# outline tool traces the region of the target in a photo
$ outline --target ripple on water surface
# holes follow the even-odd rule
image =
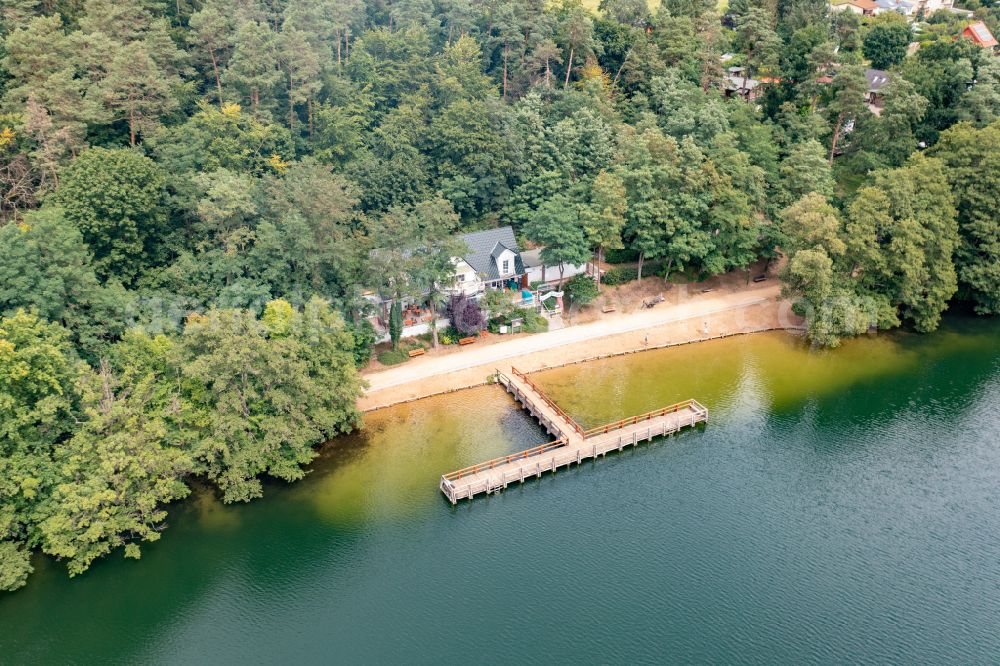
[[[170,527],[137,564],[113,558],[70,582],[59,565],[43,558],[29,587],[0,601],[0,650],[15,662],[327,662],[442,661],[821,663],[870,662],[989,663],[1000,653],[1000,506],[995,488],[1000,487],[1000,324],[962,321],[933,336],[896,335],[855,341],[831,352],[812,352],[791,335],[764,334],[577,365],[538,374],[538,382],[583,423],[591,426],[693,396],[713,410],[710,426],[518,485],[497,496],[449,506],[435,488],[440,473],[545,441],[545,433],[497,387],[483,387],[368,414],[366,430],[327,445],[305,481],[290,486],[268,483],[265,500],[246,506],[222,506],[205,493],[171,510]]]

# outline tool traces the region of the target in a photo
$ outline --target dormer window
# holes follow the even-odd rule
[[[505,259],[502,263],[502,273],[504,274],[508,274],[509,272],[509,260]]]

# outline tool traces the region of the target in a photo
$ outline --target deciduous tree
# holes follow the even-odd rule
[[[95,270],[103,278],[115,277],[125,282],[131,281],[142,269],[162,260],[168,251],[169,233],[166,211],[165,177],[160,167],[136,150],[92,148],[79,156],[65,171],[52,200],[63,208],[67,219],[77,226],[93,253]]]
[[[931,153],[946,164],[944,173],[956,197],[960,235],[961,239],[956,249],[955,261],[964,296],[974,299],[978,311],[984,314],[1000,314],[1000,218],[997,213],[997,203],[1000,199],[1000,119],[978,131],[964,122],[945,131]]]
[[[873,68],[884,70],[900,64],[906,56],[911,37],[910,27],[902,17],[890,12],[885,16],[898,17],[900,20],[881,21],[872,26],[868,31],[863,40],[863,52],[865,57],[870,60]]]

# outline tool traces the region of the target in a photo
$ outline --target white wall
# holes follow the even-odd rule
[[[430,332],[431,330],[429,322],[421,322],[412,326],[406,326],[402,329],[401,338],[413,337]],[[445,330],[450,324],[450,320],[445,318],[439,318],[437,322],[437,326],[439,333]],[[376,330],[377,343],[387,342],[391,340],[391,335],[387,331],[379,335]]]
[[[461,259],[457,258],[453,258],[453,263],[455,263],[455,283],[446,290],[455,293],[461,293],[467,296],[473,296],[481,291],[483,287],[483,283],[477,274],[468,263]],[[463,277],[461,281],[458,280],[459,276]]]
[[[567,279],[586,272],[587,266],[585,263],[578,266],[564,265],[563,278]],[[554,283],[559,281],[559,267],[558,266],[546,266],[544,271],[546,283]],[[529,268],[526,270],[529,283],[542,281],[542,266]]]
[[[507,277],[512,275],[516,272],[515,255],[511,250],[504,250],[496,259],[496,263],[498,274],[502,277]],[[503,271],[503,262],[508,261],[507,270]]]

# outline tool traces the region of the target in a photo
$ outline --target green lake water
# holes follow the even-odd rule
[[[138,563],[114,556],[71,581],[60,563],[41,557],[27,588],[0,598],[0,663],[512,663],[997,663],[1000,659],[1000,321],[952,318],[934,335],[893,334],[851,341],[836,351],[814,352],[786,333],[763,334],[622,357],[539,373],[536,381],[582,423],[590,426],[693,397],[711,409],[708,428],[618,453],[451,508],[435,487],[442,472],[547,441],[543,430],[498,387],[484,387],[367,414],[365,431],[327,445],[308,478],[294,485],[268,484],[264,501],[226,507],[204,492],[170,510],[169,527]]]

